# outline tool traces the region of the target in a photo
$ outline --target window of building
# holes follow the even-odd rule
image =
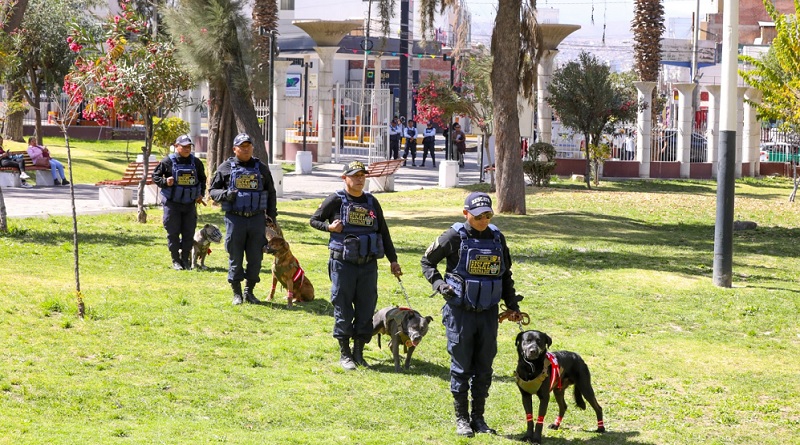
[[[293,0],[280,0],[280,10],[294,10],[295,8],[295,1]]]

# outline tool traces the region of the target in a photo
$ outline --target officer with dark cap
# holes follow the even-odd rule
[[[261,303],[252,292],[260,279],[259,275],[263,257],[263,248],[266,244],[265,223],[267,216],[275,220],[277,216],[277,198],[272,176],[267,165],[252,156],[253,148],[250,136],[244,132],[235,137],[233,144],[233,151],[235,155],[222,163],[217,170],[209,189],[212,200],[220,202],[225,214],[224,218],[226,229],[225,247],[229,255],[229,266],[228,279],[233,291],[233,305],[239,305],[244,301],[254,304]],[[242,280],[246,281],[244,291],[242,289]],[[246,269],[244,265],[245,257],[247,262]]]
[[[334,321],[333,337],[337,339],[340,347],[340,365],[346,370],[355,370],[357,366],[369,366],[363,357],[363,348],[372,338],[372,318],[376,308],[378,271],[377,260],[385,256],[389,260],[391,273],[397,277],[403,275],[397,260],[397,256],[382,209],[376,198],[363,190],[368,172],[362,161],[354,161],[345,166],[342,176],[345,188],[328,196],[311,217],[310,226],[330,233],[329,243],[330,257],[328,267],[331,283],[331,302],[334,307]],[[353,347],[351,352],[350,341],[353,337]]]
[[[445,299],[442,311],[447,340],[447,348],[451,357],[450,388],[453,395],[457,424],[456,431],[459,435],[473,437],[475,432],[496,434],[484,421],[485,402],[491,384],[493,360],[497,352],[498,304],[503,300],[509,312],[508,320],[520,321],[519,302],[523,297],[516,295],[510,267],[511,260],[504,235],[490,221],[493,216],[491,197],[481,192],[473,192],[466,198],[463,211],[466,221],[453,224],[427,249],[421,261],[424,276]],[[437,265],[445,259],[446,263],[444,278],[437,269]],[[470,415],[468,399],[470,389],[472,394],[472,411]]]
[[[163,218],[163,225],[167,232],[168,247],[172,258],[172,267],[176,270],[191,269],[191,263],[190,258],[197,221],[196,203],[202,203],[206,188],[206,177],[205,168],[201,160],[191,154],[193,143],[189,135],[180,135],[174,143],[175,152],[168,155],[157,165],[152,175],[153,182],[160,188],[161,201],[164,209]]]

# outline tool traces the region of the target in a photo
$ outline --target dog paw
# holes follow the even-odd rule
[[[603,427],[598,427],[598,429],[594,432],[601,433],[605,433],[606,431],[607,430]]]
[[[560,425],[553,423],[548,426],[549,429],[554,430],[558,430],[560,426]]]
[[[536,444],[541,444],[541,441],[539,440],[534,439],[532,436],[526,435],[522,437],[522,441],[527,443]]]

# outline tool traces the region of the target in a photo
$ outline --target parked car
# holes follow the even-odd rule
[[[800,155],[798,155],[800,147],[796,144],[787,142],[765,142],[760,145],[760,162],[793,162],[798,163],[800,160]]]
[[[659,152],[659,161],[668,161],[673,162],[677,160],[677,137],[678,133],[677,129],[664,129],[660,137],[655,140],[657,145],[653,148]],[[707,162],[707,140],[705,136],[697,132],[693,132],[691,136],[690,147],[690,162]]]

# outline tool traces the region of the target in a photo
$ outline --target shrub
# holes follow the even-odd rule
[[[189,133],[190,129],[189,123],[178,117],[169,117],[164,119],[154,118],[154,129],[153,142],[159,148],[162,155],[165,156],[169,153],[169,148],[180,135]]]
[[[554,146],[548,143],[538,142],[530,146],[526,157],[523,161],[523,171],[529,178],[534,185],[539,186],[545,186],[549,185],[550,177],[552,172],[555,168],[556,164],[555,160],[556,152]]]

